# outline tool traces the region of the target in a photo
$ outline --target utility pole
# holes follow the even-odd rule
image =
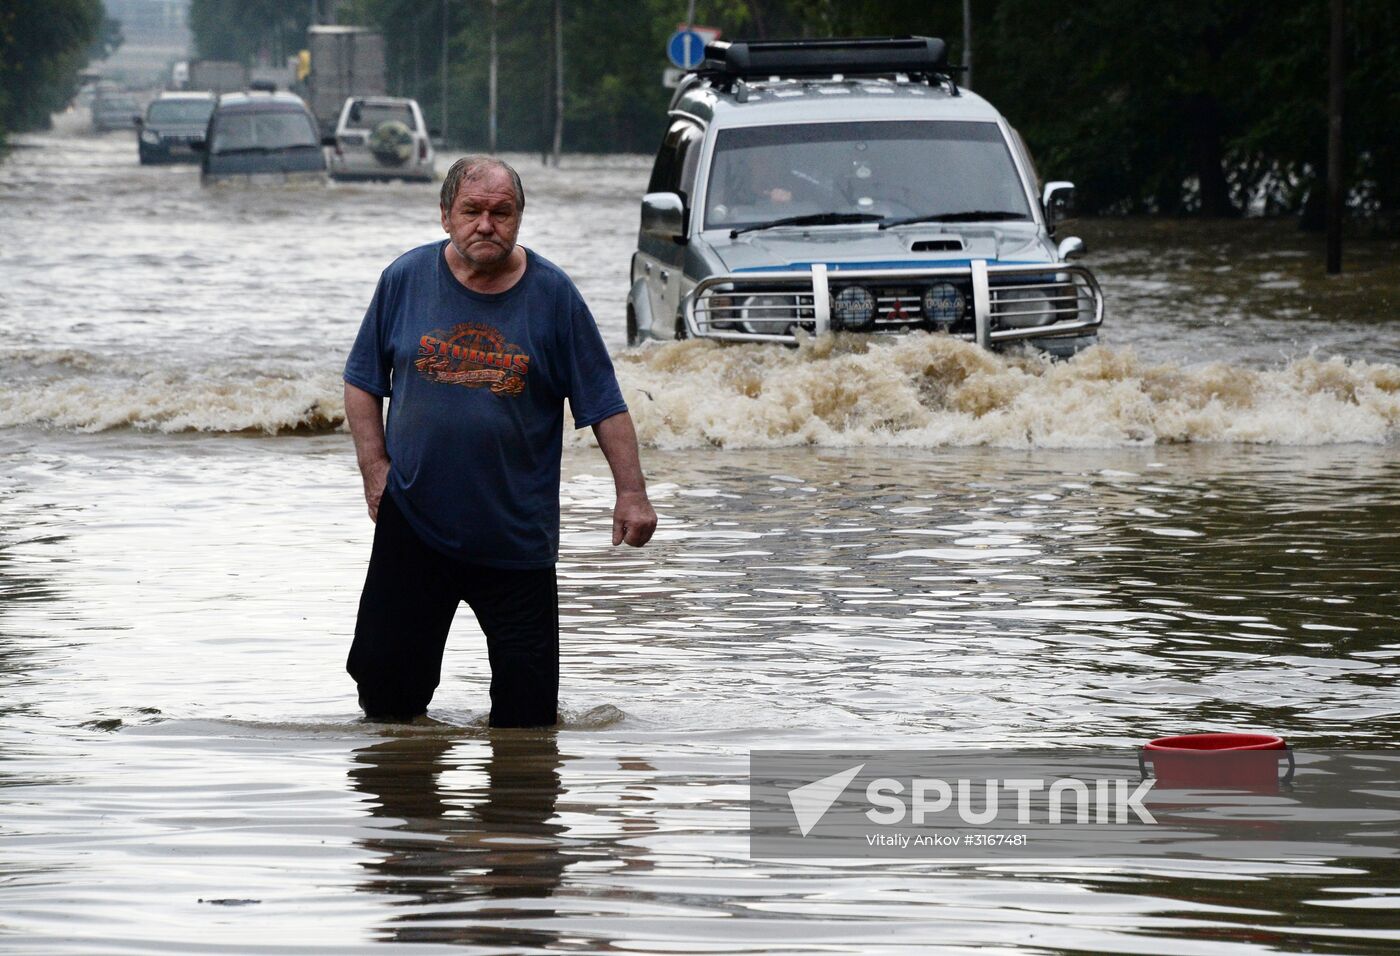
[[[973,87],[973,54],[971,8],[971,0],[963,0],[963,64],[966,68],[961,85],[970,91]]]
[[[420,18],[415,17],[412,26],[412,74],[411,97],[420,98],[422,93],[420,82],[420,41],[421,29]]]
[[[491,0],[489,31],[488,97],[489,103],[488,134],[489,152],[494,155],[497,151],[498,60],[497,53],[497,18],[498,0]]]
[[[1344,0],[1331,0],[1328,114],[1326,226],[1326,272],[1331,276],[1342,272],[1342,227],[1345,197],[1343,178],[1343,98],[1345,69]]]
[[[554,121],[552,152],[553,165],[558,169],[562,143],[564,100],[564,57],[562,0],[555,0],[554,5],[555,72]]]
[[[440,129],[443,140],[447,140],[448,132],[448,29],[449,20],[448,0],[442,0],[441,6],[442,31],[440,57],[440,96],[441,102],[440,117]]]

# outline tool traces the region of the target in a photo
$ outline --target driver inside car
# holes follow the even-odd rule
[[[831,200],[822,198],[829,192],[819,179],[790,162],[784,151],[765,148],[742,151],[731,156],[723,181],[727,186],[718,203],[711,207],[711,212],[716,221],[746,220],[751,217],[764,218],[798,215],[824,210]]]

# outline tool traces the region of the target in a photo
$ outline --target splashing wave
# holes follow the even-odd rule
[[[617,371],[643,443],[662,448],[965,446],[1072,448],[1198,442],[1310,445],[1353,442],[1388,443],[1400,436],[1400,366],[1309,356],[1263,370],[1216,362],[1191,366],[1145,363],[1132,350],[1098,346],[1066,362],[1050,362],[1029,354],[993,354],[947,336],[917,335],[883,340],[839,335],[806,342],[799,349],[699,341],[659,344],[618,354]],[[130,427],[147,430],[280,433],[344,427],[340,377],[334,369],[223,367],[194,370],[115,368],[86,352],[10,353],[5,364],[21,373],[0,397],[0,426],[37,425],[91,431]],[[571,444],[591,441],[586,430],[568,433]]]
[[[660,447],[893,446],[1101,447],[1180,442],[1315,444],[1392,441],[1400,424],[1400,366],[1308,357],[1260,371],[1217,362],[1193,367],[1143,362],[1131,351],[1098,346],[1062,363],[1024,354],[994,355],[962,341],[932,334],[880,341],[853,336],[824,337],[796,349],[690,341],[626,352],[617,364],[643,442]]]

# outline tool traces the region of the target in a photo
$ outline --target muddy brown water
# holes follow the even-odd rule
[[[1103,347],[1053,367],[928,336],[877,345],[845,339],[789,350],[692,343],[624,350],[622,305],[645,158],[571,158],[557,171],[520,160],[530,198],[523,241],[567,268],[597,313],[637,420],[661,530],[645,551],[609,547],[610,482],[600,453],[579,435],[565,448],[561,589],[564,723],[555,733],[487,731],[485,647],[469,612],[458,615],[431,724],[403,728],[361,724],[343,666],[370,538],[347,434],[340,429],[339,368],[380,268],[403,249],[438,236],[432,187],[393,185],[281,190],[201,189],[191,168],[139,168],[130,136],[91,137],[62,122],[55,133],[24,137],[0,165],[0,503],[0,950],[30,953],[353,953],[413,942],[415,952],[1392,952],[1400,937],[1397,864],[1347,853],[1292,861],[821,865],[749,858],[745,774],[751,749],[1133,745],[1162,734],[1221,729],[1276,731],[1299,747],[1394,748],[1399,721],[1400,344],[1395,243],[1354,243],[1343,279],[1322,278],[1318,242],[1277,223],[1082,222],[1110,302]]]

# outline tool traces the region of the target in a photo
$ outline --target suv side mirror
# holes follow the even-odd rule
[[[684,222],[685,216],[684,201],[679,194],[672,192],[657,192],[645,194],[642,200],[641,219],[641,231],[649,235],[678,242],[684,242]]]
[[[1081,257],[1088,251],[1084,242],[1080,237],[1067,237],[1058,244],[1057,253],[1061,261],[1067,261]]]
[[[132,116],[134,127],[139,130],[144,128],[144,120],[142,116],[138,114]]]
[[[1042,203],[1048,226],[1052,231],[1058,223],[1073,216],[1074,183],[1066,181],[1052,181],[1045,185],[1042,198]]]

